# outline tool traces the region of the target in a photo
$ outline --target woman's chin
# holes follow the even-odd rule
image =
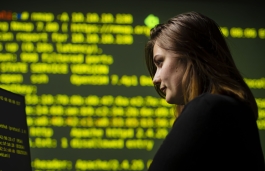
[[[165,99],[167,103],[172,104],[177,104],[174,102],[175,100],[171,98],[170,99],[167,95]]]
[[[184,100],[181,98],[173,98],[168,96],[167,95],[165,99],[166,101],[166,102],[170,104],[183,105]]]

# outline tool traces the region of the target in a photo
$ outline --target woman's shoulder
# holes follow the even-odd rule
[[[250,107],[244,102],[236,98],[225,95],[215,94],[205,93],[195,98],[186,105],[185,106],[180,117],[181,119],[183,113],[183,117],[191,117],[195,118],[198,117],[198,118],[203,116],[207,118],[218,117],[220,117],[224,119],[233,118],[244,117],[244,116],[248,118],[253,117],[254,117],[254,115]]]
[[[238,104],[239,106],[243,102],[233,97],[226,95],[216,94],[204,93],[195,98],[186,105],[194,105],[199,103],[202,104],[221,105],[220,104],[230,105],[234,105]]]
[[[197,130],[204,134],[209,135],[215,134],[221,136],[227,137],[231,136],[232,137],[236,135],[244,136],[248,131],[249,135],[257,133],[257,127],[255,118],[253,112],[249,106],[244,102],[237,99],[229,96],[213,94],[206,93],[197,97],[188,103],[184,108],[182,112],[173,125],[173,129],[177,129],[181,126],[186,129],[192,129],[192,131]]]
[[[249,106],[244,102],[240,100],[230,96],[217,94],[204,93],[195,98],[186,105],[186,107],[199,108],[209,107],[207,108],[210,109],[223,109],[228,108],[231,110],[235,108],[238,110],[238,108],[249,108]]]

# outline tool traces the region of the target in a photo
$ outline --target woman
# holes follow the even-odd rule
[[[257,105],[251,91],[248,87],[237,69],[225,40],[221,33],[217,24],[211,19],[201,14],[194,12],[190,12],[178,15],[170,19],[167,23],[158,25],[151,30],[150,39],[146,45],[146,63],[156,89],[159,94],[169,103],[183,107],[171,130],[156,154],[149,168],[149,171],[194,170],[264,170],[264,161],[256,121],[258,117]]]

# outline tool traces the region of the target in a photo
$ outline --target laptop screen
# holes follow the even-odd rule
[[[25,101],[24,96],[13,93],[0,88],[0,171],[13,171],[17,170],[24,171],[32,171],[31,165],[31,161],[29,143],[28,129],[26,120],[25,105]]]

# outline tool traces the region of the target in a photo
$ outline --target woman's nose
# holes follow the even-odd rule
[[[157,74],[157,71],[155,75],[154,74],[153,83],[155,85],[159,85],[161,82],[160,76]]]

